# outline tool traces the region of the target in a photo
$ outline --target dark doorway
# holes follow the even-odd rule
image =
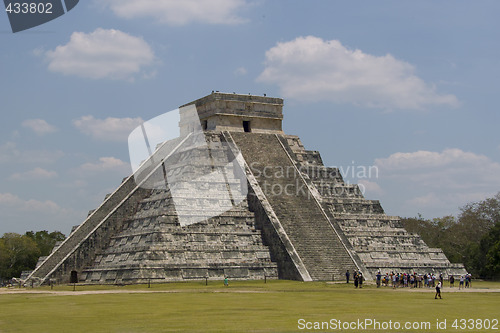
[[[243,126],[244,132],[251,132],[251,130],[250,121],[243,121]]]
[[[78,275],[77,271],[71,271],[70,282],[71,283],[78,283]]]
[[[209,121],[205,120],[203,121],[202,122],[202,130],[206,131],[208,127],[208,122]]]

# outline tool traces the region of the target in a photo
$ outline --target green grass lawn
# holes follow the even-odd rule
[[[266,284],[262,281],[232,281],[228,288],[223,287],[221,282],[211,282],[206,287],[204,282],[175,283],[147,286],[76,286],[77,293],[72,294],[73,286],[58,286],[53,289],[65,294],[36,294],[26,291],[16,294],[0,294],[0,332],[288,332],[309,331],[299,329],[299,319],[309,322],[326,322],[331,320],[352,321],[374,319],[380,322],[430,322],[431,330],[412,330],[416,332],[436,332],[436,320],[447,320],[447,329],[438,332],[478,332],[487,330],[458,330],[450,327],[455,319],[500,319],[500,293],[485,292],[489,289],[500,288],[500,283],[488,282],[475,282],[474,288],[482,288],[483,292],[449,292],[449,287],[443,288],[443,300],[434,300],[434,293],[426,291],[393,290],[389,288],[378,289],[371,285],[359,290],[350,285],[319,282],[307,283],[292,281],[270,281]],[[83,295],[79,292],[91,290],[117,290],[121,293]],[[367,327],[348,331],[391,331],[383,329],[376,330]],[[50,291],[50,288],[44,287],[33,291]],[[132,293],[138,291],[151,291],[154,293]],[[325,329],[312,331],[331,331]]]

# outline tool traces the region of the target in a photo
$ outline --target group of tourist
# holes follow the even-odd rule
[[[425,287],[430,288],[435,288],[440,282],[440,289],[444,284],[444,278],[442,273],[438,275],[431,273],[424,274],[410,273],[385,273],[384,276],[379,270],[376,275],[376,282],[377,288],[383,286],[387,287],[390,285],[394,288],[421,288]],[[460,276],[459,289],[471,287],[471,274],[468,274]],[[354,284],[356,288],[361,287],[364,279],[361,272],[354,272]],[[454,287],[455,277],[451,274],[448,278],[451,287]],[[350,279],[350,273],[348,269],[345,275],[346,275],[346,282],[349,283]]]
[[[459,289],[470,288],[471,286],[472,279],[470,273],[465,275],[460,276],[459,285]],[[453,281],[453,283],[451,279],[450,282],[450,287],[453,287],[454,285],[454,278],[452,275]]]
[[[355,270],[353,277],[354,283],[355,288],[362,288],[363,283],[364,279],[362,272],[360,271],[356,272]],[[347,283],[349,283],[350,277],[350,273],[348,269],[346,272],[346,277]]]
[[[443,274],[436,275],[432,273],[428,273],[423,275],[415,273],[397,273],[391,272],[390,274],[386,273],[384,277],[378,272],[377,275],[377,279],[382,281],[376,285],[384,284],[382,285],[386,286],[391,284],[393,288],[405,287],[414,288],[421,288],[425,287],[430,288],[434,288],[440,281],[443,285]]]

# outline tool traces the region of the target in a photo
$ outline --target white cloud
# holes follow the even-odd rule
[[[39,48],[35,48],[32,52],[34,53],[32,54],[38,57],[41,56],[45,53],[45,51],[43,47],[37,47]]]
[[[230,25],[243,23],[247,21],[236,14],[248,5],[245,0],[144,0],[140,1],[132,0],[99,0],[98,3],[108,7],[119,17],[130,19],[137,18],[152,18],[161,23],[177,26],[184,25],[191,23],[218,24]]]
[[[68,188],[71,189],[79,189],[87,187],[89,185],[88,182],[80,179],[75,179],[68,182],[57,184],[58,187],[66,189]]]
[[[115,118],[109,117],[105,119],[97,119],[90,115],[79,118],[73,121],[73,124],[82,132],[97,140],[121,142],[126,142],[129,134],[138,126],[144,122],[141,118]]]
[[[25,199],[15,194],[9,193],[0,193],[0,219],[2,222],[1,227],[4,232],[14,232],[23,233],[29,230],[60,230],[64,232],[73,224],[80,222],[85,213],[62,207],[52,200],[47,200]]]
[[[376,159],[376,163],[378,166],[388,170],[406,170],[426,168],[436,168],[454,164],[454,163],[459,162],[463,164],[480,166],[491,162],[489,158],[483,155],[478,155],[471,152],[465,152],[456,148],[454,149],[446,149],[442,152],[420,151],[409,153],[395,153],[386,158]]]
[[[408,204],[418,207],[440,206],[444,204],[443,200],[437,195],[433,192],[426,194],[422,196],[418,196],[408,200],[407,201]]]
[[[38,135],[43,135],[53,133],[57,131],[57,129],[55,126],[51,125],[46,121],[42,119],[28,119],[24,121],[23,120],[22,126],[30,129]]]
[[[155,61],[155,56],[153,51],[149,45],[141,38],[132,36],[118,30],[109,30],[98,28],[93,32],[88,34],[81,32],[74,32],[71,36],[70,41],[65,45],[57,46],[55,50],[46,52],[45,55],[49,63],[49,70],[67,75],[74,75],[87,78],[96,79],[121,79],[132,80],[138,75],[148,76],[150,73],[145,73],[145,67],[152,65]]]
[[[369,196],[378,195],[384,193],[383,189],[376,182],[370,181],[366,179],[361,179],[358,181],[358,185],[360,189],[365,196]]]
[[[25,172],[19,173],[15,173],[10,176],[9,179],[19,181],[44,180],[52,179],[57,177],[57,172],[53,171],[46,170],[42,168],[37,167],[37,168]]]
[[[430,217],[436,217],[450,214],[467,203],[480,201],[493,196],[496,192],[491,191],[489,192],[480,192],[448,193],[444,195],[443,193],[430,192],[426,194],[408,199],[404,202],[404,206],[416,208],[416,210],[421,212],[425,210],[431,212],[436,212],[443,211],[443,208],[448,210],[442,213],[437,213]]]
[[[344,46],[337,40],[326,41],[317,37],[299,37],[292,41],[280,43],[266,52],[266,67],[257,80],[263,82],[278,84],[284,97],[307,101],[326,100],[338,103],[351,103],[360,106],[387,109],[422,109],[431,105],[445,105],[454,107],[459,104],[457,99],[454,95],[437,93],[435,86],[425,82],[415,74],[415,68],[409,63],[399,60],[388,54],[384,56],[376,56],[365,53],[358,49],[352,50]]]
[[[35,164],[53,164],[65,154],[61,151],[33,150],[25,150],[27,151],[20,150],[14,142],[8,142],[0,146],[0,163],[12,163]]]
[[[500,190],[500,164],[483,155],[463,151],[459,149],[446,149],[441,152],[419,151],[408,153],[395,153],[386,158],[375,159],[375,164],[379,169],[379,183],[386,193],[398,193],[398,198],[388,198],[396,209],[400,209],[413,214],[420,212],[432,213],[434,217],[445,215],[456,212],[458,208],[469,202],[482,200],[493,195]]]
[[[483,186],[484,187],[496,186],[500,189],[500,163],[495,162],[486,156],[477,154],[470,152],[465,152],[459,149],[446,149],[441,152],[419,151],[411,153],[395,153],[386,158],[375,159],[375,165],[380,169],[381,177],[402,178],[431,187],[466,188]]]
[[[234,72],[235,75],[238,76],[243,76],[247,74],[247,71],[245,67],[238,67]]]
[[[86,163],[80,166],[77,170],[78,173],[92,174],[106,172],[113,172],[117,174],[131,174],[131,169],[130,164],[114,157],[101,157],[98,162],[92,163]]]
[[[67,211],[66,209],[62,208],[54,202],[49,200],[43,201],[36,200],[32,199],[26,200],[22,199],[16,195],[9,193],[0,193],[0,206],[24,212],[32,212],[49,214],[53,214],[66,213]]]

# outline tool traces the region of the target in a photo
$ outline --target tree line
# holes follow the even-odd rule
[[[23,235],[15,233],[5,233],[0,239],[0,280],[8,280],[14,277],[20,277],[22,272],[26,270],[33,270],[36,266],[38,259],[42,256],[46,256],[50,254],[57,241],[61,241],[65,239],[65,235],[59,231],[49,232],[45,230],[36,232],[32,231],[27,232]]]
[[[494,196],[481,201],[467,204],[461,208],[458,216],[447,216],[431,219],[425,219],[420,215],[413,218],[403,218],[402,222],[407,231],[419,234],[429,247],[441,248],[451,263],[463,263],[468,272],[474,276],[489,279],[500,279],[500,192]]]

